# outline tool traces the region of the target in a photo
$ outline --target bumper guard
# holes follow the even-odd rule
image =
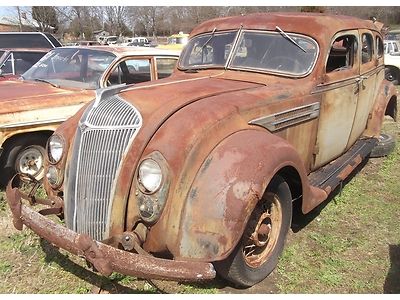
[[[186,261],[179,261],[157,258],[150,255],[145,255],[124,251],[94,240],[87,235],[77,233],[55,222],[32,209],[28,206],[23,204],[21,200],[28,198],[19,189],[12,186],[13,179],[7,186],[6,193],[7,200],[12,212],[15,229],[22,230],[24,224],[41,237],[58,247],[84,258],[91,263],[102,275],[107,276],[114,272],[141,278],[170,280],[181,281],[198,281],[202,280],[213,279],[216,275],[213,265],[210,263]]]

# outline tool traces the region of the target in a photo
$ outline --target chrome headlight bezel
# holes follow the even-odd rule
[[[138,167],[137,178],[141,192],[148,195],[152,195],[158,191],[162,185],[163,181],[163,173],[162,169],[157,161],[151,158],[147,158],[142,160]]]
[[[46,150],[47,148],[47,158],[51,165],[52,164],[56,164],[60,162],[63,157],[65,149],[65,142],[64,138],[60,135],[56,134],[53,134],[49,139],[48,138]]]
[[[46,179],[50,186],[54,189],[60,187],[63,181],[63,175],[61,171],[55,166],[54,165],[50,165],[47,170],[46,175]]]
[[[139,214],[142,220],[148,224],[153,224],[159,219],[166,204],[170,185],[169,166],[167,162],[161,153],[157,151],[154,151],[140,162],[136,171],[135,180],[136,183],[135,194],[136,201]],[[145,188],[143,184],[143,179],[140,180],[140,170],[144,167],[146,162],[154,164],[162,176],[154,187],[151,191]]]

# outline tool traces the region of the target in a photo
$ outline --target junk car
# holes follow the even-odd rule
[[[15,78],[17,78],[31,67],[49,51],[49,49],[31,49],[29,48],[25,49],[15,48],[13,49],[0,49],[0,81]]]
[[[382,121],[385,115],[396,118],[397,94],[393,85],[384,79],[383,44],[380,26],[376,23],[351,17],[316,14],[266,13],[216,19],[204,22],[193,30],[172,76],[160,81],[98,91],[96,98],[58,128],[48,141],[44,184],[48,195],[45,199],[32,198],[22,193],[13,179],[7,187],[7,199],[12,210],[15,227],[21,230],[24,224],[51,243],[84,257],[102,274],[107,275],[114,271],[138,277],[188,281],[211,279],[217,274],[237,286],[251,286],[263,280],[276,266],[291,224],[293,208],[297,205],[305,215],[323,202],[370,154],[380,141]],[[28,199],[32,203],[47,203],[50,208],[39,213],[21,200]],[[66,225],[61,225],[42,215],[52,213],[64,219]]]
[[[20,80],[0,81],[0,167],[3,171],[0,180],[4,187],[13,174],[20,171],[41,180],[44,174],[44,159],[45,147],[47,139],[61,123],[74,114],[86,103],[95,98],[95,89],[124,84],[134,84],[145,81],[155,80],[169,76],[175,67],[179,55],[179,51],[173,51],[135,47],[136,48],[80,46],[56,48],[52,50],[27,71],[23,74]]]

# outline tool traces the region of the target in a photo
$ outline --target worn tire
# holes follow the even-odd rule
[[[31,153],[41,155],[40,162],[38,161],[40,164],[38,170],[34,170],[32,176],[36,179],[41,181],[44,176],[44,164],[45,150],[47,138],[40,136],[26,136],[7,145],[4,149],[2,156],[2,175],[0,178],[0,185],[4,187],[13,176],[18,172],[22,171],[19,165],[23,164],[24,160],[29,160],[29,158],[23,155]]]
[[[242,237],[238,244],[230,255],[225,260],[213,263],[218,275],[237,286],[238,287],[249,287],[265,279],[275,268],[278,262],[279,257],[282,253],[286,237],[291,224],[292,215],[291,194],[288,184],[279,176],[275,176],[269,185],[261,200],[257,204],[252,213]],[[263,219],[263,215],[267,214],[268,211],[271,217]],[[257,242],[252,237],[256,231]],[[257,243],[266,242],[266,245],[257,245]]]
[[[391,66],[387,66],[385,69],[385,79],[391,82],[395,85],[398,85],[399,83],[400,70],[398,68]]]
[[[395,141],[393,137],[394,136],[388,135],[390,134],[381,133],[377,145],[373,148],[371,152],[370,157],[374,158],[386,156],[392,152],[394,150],[395,146]]]

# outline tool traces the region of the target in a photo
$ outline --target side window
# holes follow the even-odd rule
[[[15,64],[15,68],[16,74],[21,74],[28,70],[31,66],[37,62],[45,53],[23,52],[15,52],[14,55]]]
[[[13,54],[11,53],[8,57],[6,61],[1,68],[2,72],[3,75],[8,74],[13,74]]]
[[[392,43],[389,43],[388,46],[388,52],[387,53],[391,54],[389,53],[393,52],[393,47]]]
[[[338,71],[352,68],[354,63],[355,54],[357,53],[357,40],[356,36],[352,35],[345,35],[337,38],[332,45],[327,62],[326,69],[327,73],[335,71]]]
[[[170,76],[174,69],[177,62],[177,59],[171,58],[158,58],[156,59],[157,73],[157,78],[160,79],[165,78]]]
[[[378,35],[376,38],[377,55],[378,57],[382,57],[382,56],[384,52],[383,42],[381,38]]]
[[[399,51],[398,47],[396,43],[393,43],[393,49],[394,47],[393,52],[398,53]]]
[[[370,62],[372,60],[373,52],[373,40],[371,35],[369,34],[365,34],[365,32],[362,36],[362,58],[361,60],[362,64]]]
[[[124,83],[131,84],[149,81],[151,80],[151,76],[150,59],[130,59],[121,62],[112,72],[108,80],[108,85],[112,85]]]

